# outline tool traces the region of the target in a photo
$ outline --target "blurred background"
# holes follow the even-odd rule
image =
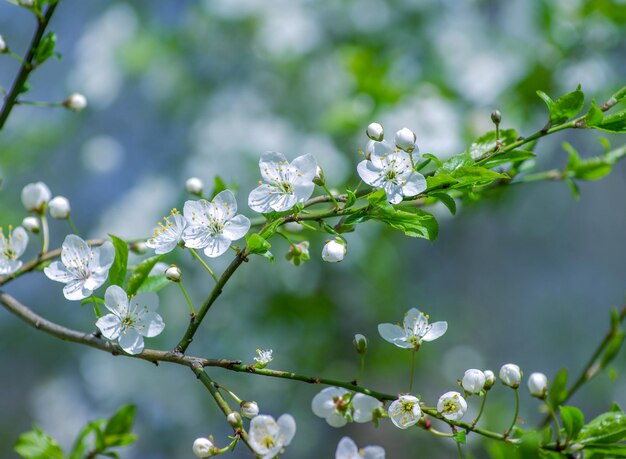
[[[209,185],[217,173],[237,192],[241,212],[252,217],[246,196],[257,184],[259,154],[274,149],[291,158],[308,152],[315,155],[333,189],[357,184],[356,166],[368,122],[379,120],[390,134],[405,126],[416,132],[420,150],[445,157],[461,152],[474,138],[492,128],[488,114],[497,107],[503,114],[502,126],[528,135],[545,125],[546,109],[535,93],[538,88],[555,97],[581,85],[587,96],[601,103],[626,82],[626,3],[622,0],[473,0],[274,0],[139,1],[62,0],[51,24],[63,60],[51,60],[33,75],[27,99],[59,102],[76,90],[88,96],[89,107],[82,114],[17,105],[0,137],[0,225],[18,225],[25,215],[19,199],[23,185],[40,180],[71,200],[74,220],[84,236],[144,237],[172,207],[183,208],[185,178],[197,175]],[[320,260],[324,236],[303,234],[311,243],[312,261],[297,268],[285,261],[286,243],[273,239],[274,265],[259,256],[237,271],[189,349],[189,354],[251,361],[257,347],[274,349],[273,368],[349,380],[356,377],[359,363],[351,345],[354,333],[364,333],[370,341],[364,385],[388,392],[402,392],[408,385],[410,354],[383,341],[376,332],[378,322],[398,322],[411,306],[449,323],[448,333],[418,353],[416,390],[431,406],[469,368],[494,369],[513,361],[526,372],[543,371],[551,378],[561,366],[578,373],[608,328],[609,309],[624,303],[626,165],[622,164],[604,181],[581,184],[582,200],[574,201],[565,183],[542,183],[511,187],[450,217],[446,209],[432,209],[441,222],[440,238],[434,243],[408,238],[372,222],[347,235],[349,250],[345,262],[330,265]],[[94,417],[109,416],[123,403],[136,402],[138,443],[121,454],[128,459],[190,457],[193,439],[212,434],[221,447],[230,431],[206,390],[183,367],[147,364],[63,342],[33,330],[2,308],[0,318],[0,457],[16,457],[11,448],[18,435],[36,423],[69,448],[79,428]],[[276,416],[289,411],[297,418],[298,431],[286,457],[333,457],[338,439],[349,434],[360,446],[379,444],[390,457],[456,457],[454,444],[418,430],[400,431],[386,421],[377,429],[371,424],[334,429],[312,414],[309,403],[321,387],[211,369],[210,375],[242,398],[257,400],[262,412]],[[93,311],[63,299],[61,286],[34,272],[10,284],[6,290],[47,318],[80,330],[93,330]],[[590,416],[607,410],[613,400],[626,407],[625,363],[622,355],[615,363],[614,380],[604,373],[571,400]],[[537,149],[539,170],[564,166],[568,159],[560,143],[567,138],[585,157],[603,151],[595,132],[564,132],[544,140]],[[187,326],[186,306],[178,289],[171,285],[160,292],[165,333],[147,342],[149,347],[172,349]],[[0,5],[0,33],[13,51],[23,55],[35,27],[31,12],[4,1]],[[187,290],[198,305],[206,297],[212,282],[188,254],[178,252],[165,258],[182,266]],[[482,423],[504,431],[512,416],[513,393],[499,384],[490,394]],[[520,417],[529,428],[543,416],[524,389]],[[4,54],[0,59],[0,85],[9,88],[19,64]],[[64,222],[51,222],[52,247],[58,247],[69,231]],[[470,435],[468,447],[476,457],[488,457],[486,445]],[[217,272],[231,260],[225,257],[211,262]],[[251,457],[246,448],[238,448],[233,457]],[[479,407],[474,399],[467,420]],[[36,254],[34,242],[26,255]]]

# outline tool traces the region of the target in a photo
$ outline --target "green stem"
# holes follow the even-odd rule
[[[198,253],[192,248],[188,248],[192,254],[202,265],[208,272],[214,280],[215,282],[219,282],[216,276],[209,266],[208,266]]]
[[[179,286],[189,306],[191,316],[193,317],[195,316],[195,312],[193,304],[188,295],[183,285],[182,281],[181,279],[178,283]]]
[[[461,459],[463,459],[463,456],[460,443],[455,441],[457,447],[458,457]]]
[[[75,235],[79,235],[79,232],[72,219],[70,215],[68,215],[67,220],[69,226],[71,230]]]
[[[561,438],[560,433],[561,427],[557,416],[556,413],[551,405],[548,401],[544,399],[544,402],[548,410],[549,415],[553,420],[555,424],[556,434],[556,442],[557,446],[559,446],[561,442]]]
[[[62,103],[47,102],[39,101],[35,101],[23,100],[19,99],[15,101],[16,106],[17,105],[28,105],[40,107],[63,107]]]
[[[518,416],[519,412],[519,388],[514,388],[515,396],[515,407],[514,416],[511,424],[509,428],[504,432],[503,437],[507,438],[510,434],[517,421]]]
[[[482,396],[481,406],[480,407],[479,412],[475,419],[472,421],[471,426],[473,427],[477,424],[483,413],[486,402],[487,391]]]
[[[98,319],[103,316],[102,315],[100,308],[95,297],[96,296],[92,294],[92,298],[93,306],[94,313],[97,319]]]
[[[329,189],[328,188],[326,184],[323,184],[322,186],[324,190],[325,191],[332,201],[335,207],[339,207],[339,205],[336,199]]]
[[[412,351],[412,357],[411,368],[410,381],[409,388],[408,392],[411,393],[413,385],[414,379],[416,356],[417,349],[414,348]]]
[[[360,381],[362,378],[364,373],[365,365],[365,354],[360,354],[360,369],[356,381]]]

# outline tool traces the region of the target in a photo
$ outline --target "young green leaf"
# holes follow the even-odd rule
[[[499,130],[500,137],[496,140],[496,131],[490,131],[480,137],[471,144],[469,148],[469,154],[472,159],[477,160],[483,159],[487,155],[494,153],[497,147],[514,143],[518,137],[518,133],[513,129]]]
[[[481,165],[486,168],[491,169],[499,165],[509,163],[519,163],[536,157],[536,155],[530,151],[524,150],[512,150],[501,154],[496,154],[482,162],[481,161]]]
[[[604,117],[602,122],[596,125],[592,126],[593,128],[609,132],[617,133],[621,133],[626,132],[626,110],[621,111]]]
[[[89,437],[92,433],[96,436],[103,436],[103,428],[106,421],[102,419],[98,419],[89,423],[83,429],[77,438],[73,446],[72,450],[68,459],[82,459],[86,457],[88,452],[91,448],[91,442],[89,441]]]
[[[568,372],[564,368],[558,371],[550,388],[548,392],[548,398],[552,406],[555,408],[561,404],[565,398],[567,394],[566,386],[567,388]]]
[[[126,276],[129,249],[127,243],[123,240],[111,234],[109,234],[115,248],[115,258],[112,266],[109,272],[109,279],[111,284],[123,287]]]
[[[17,440],[14,446],[14,450],[21,456],[26,459],[64,459],[62,450],[54,438],[45,433],[36,425],[33,430],[22,434]]]
[[[162,273],[158,275],[148,276],[143,282],[139,288],[138,287],[137,293],[146,291],[157,292],[163,288],[171,283]]]
[[[214,186],[211,198],[215,197],[217,194],[227,189],[227,185],[226,184],[220,176],[216,175],[214,179]]]
[[[149,273],[153,269],[157,262],[159,262],[164,255],[157,255],[149,258],[141,262],[133,271],[128,281],[126,290],[128,295],[134,295],[148,277]]]
[[[57,38],[55,33],[50,32],[45,36],[43,37],[39,44],[35,53],[34,59],[37,65],[41,65],[43,63],[53,55],[55,49],[56,43]]]
[[[571,440],[575,440],[578,434],[584,425],[584,416],[581,410],[575,407],[571,406],[560,406],[559,409],[564,428],[567,434],[567,438]]]
[[[541,99],[545,102],[549,110],[550,116],[549,124],[553,125],[562,123],[575,116],[581,111],[584,103],[584,93],[581,91],[580,86],[574,91],[566,94],[553,101],[548,95],[541,91],[537,91],[537,93]]]
[[[457,432],[453,435],[453,437],[454,441],[460,444],[465,444],[466,442],[466,434],[465,430],[461,430]]]
[[[252,254],[265,254],[271,248],[271,244],[265,239],[257,233],[253,233],[246,236],[246,241],[248,252]]]
[[[600,108],[596,105],[595,100],[592,100],[590,109],[585,115],[584,121],[586,126],[591,127],[598,126],[596,125],[601,124],[604,118],[604,114]]]
[[[448,194],[444,192],[434,192],[429,194],[430,197],[436,198],[448,208],[452,215],[455,215],[457,210],[456,201]]]
[[[404,232],[406,236],[424,238],[430,240],[436,239],[438,234],[438,224],[434,216],[420,209],[413,207],[409,207],[395,208],[385,201],[375,206],[369,210],[369,217],[387,224],[392,227]]]
[[[601,414],[591,421],[581,429],[577,441],[584,444],[589,443],[600,443],[604,444],[617,442],[626,438],[626,416],[623,412],[612,411]]]

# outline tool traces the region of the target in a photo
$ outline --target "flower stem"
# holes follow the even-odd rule
[[[190,299],[183,285],[182,281],[181,279],[178,283],[179,286],[189,306],[191,315],[193,317],[195,317],[195,312],[193,304]]]
[[[510,434],[517,421],[517,419],[519,411],[519,388],[514,388],[515,394],[515,410],[513,419],[511,424],[509,428],[503,434],[504,438],[508,437]]]
[[[79,232],[72,219],[71,216],[68,215],[67,220],[69,226],[71,230],[75,235],[79,235]]]
[[[328,188],[326,184],[323,184],[322,186],[325,191],[328,195],[332,201],[335,207],[339,207],[339,205],[336,199],[329,189]]]
[[[556,413],[551,405],[548,401],[544,399],[544,402],[548,410],[549,416],[554,420],[556,431],[556,442],[557,446],[559,446],[561,442],[560,429],[561,429],[557,414],[556,416]]]
[[[472,422],[471,425],[473,427],[476,425],[483,413],[486,402],[486,398],[487,394],[485,391],[482,397],[482,400],[478,415],[476,417]]]
[[[49,228],[46,215],[45,214],[45,208],[41,215],[41,230],[43,239],[42,248],[40,254],[41,257],[46,254],[48,250],[49,244]]]
[[[414,348],[412,352],[411,374],[410,376],[409,393],[413,390],[412,389],[414,378],[415,369],[416,355],[417,350]]]
[[[463,459],[463,456],[460,443],[455,441],[457,448],[458,455],[460,459]]]
[[[216,276],[209,266],[207,265],[197,252],[193,248],[189,248],[190,251],[194,257],[198,259],[198,260],[202,265],[209,273],[213,279],[214,279],[216,283],[218,280]]]
[[[364,373],[365,365],[365,354],[360,354],[360,368],[356,381],[360,381],[362,378]]]
[[[102,315],[101,311],[97,302],[95,295],[92,294],[93,307],[94,313],[97,319],[98,319],[103,316]]]

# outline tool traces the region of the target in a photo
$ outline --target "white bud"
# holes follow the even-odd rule
[[[461,385],[466,392],[470,394],[478,394],[483,388],[485,384],[486,380],[485,375],[482,371],[475,369],[468,369],[465,373],[462,379]]]
[[[201,179],[196,177],[192,177],[187,179],[185,183],[185,187],[187,192],[191,194],[197,195],[201,195],[203,191],[204,185]]]
[[[1,34],[0,36],[0,54],[6,52],[7,50],[6,42],[4,40]]]
[[[365,354],[367,350],[367,347],[368,343],[367,339],[364,335],[360,334],[355,334],[353,341],[353,343],[358,354]]]
[[[36,211],[41,213],[45,204],[47,204],[51,197],[51,191],[45,183],[41,182],[37,182],[26,185],[21,192],[21,199],[24,206],[27,211]]]
[[[495,384],[496,378],[494,373],[490,370],[486,370],[483,372],[485,376],[485,382],[484,389],[486,390],[490,390],[493,385]]]
[[[230,427],[238,428],[243,426],[241,415],[237,412],[232,412],[227,415],[227,422],[232,426]]]
[[[209,439],[202,437],[195,439],[193,446],[193,453],[199,458],[207,458],[211,456],[213,452],[214,445]]]
[[[72,93],[62,104],[69,109],[74,111],[79,112],[83,110],[87,107],[87,100],[85,96],[79,93]]]
[[[18,0],[18,2],[21,6],[30,7],[34,6],[35,0]]]
[[[370,124],[369,124],[366,131],[368,137],[372,140],[377,141],[379,142],[383,140],[384,136],[384,130],[382,125],[378,123],[374,122]]]
[[[66,219],[69,217],[71,210],[70,203],[68,199],[62,196],[56,196],[50,201],[48,205],[50,214],[53,218],[58,219]]]
[[[304,228],[303,225],[297,222],[288,222],[283,225],[284,229],[288,231],[293,233],[297,233],[301,232]]]
[[[343,242],[338,239],[334,239],[327,242],[323,249],[322,254],[322,260],[329,262],[339,262],[343,260],[345,255],[347,252],[347,248]]]
[[[501,379],[502,383],[512,388],[518,388],[520,384],[522,376],[522,373],[518,365],[513,364],[506,364],[501,367],[499,374],[499,378]]]
[[[542,399],[546,397],[547,392],[548,388],[548,380],[545,374],[537,372],[530,374],[528,381],[528,388],[531,395],[538,398]]]
[[[325,178],[324,173],[321,167],[318,165],[316,168],[316,174],[313,179],[313,183],[314,183],[319,186],[324,186],[325,184]]]
[[[409,153],[410,153],[415,149],[416,145],[416,136],[414,132],[407,128],[403,128],[395,133],[395,143],[397,147]]]
[[[171,265],[170,267],[166,269],[165,274],[166,278],[174,282],[180,282],[182,275],[182,273],[180,269],[175,265]]]
[[[241,415],[249,419],[253,418],[259,414],[259,409],[258,404],[254,401],[242,401],[240,405],[241,411]]]
[[[28,216],[23,219],[22,223],[22,227],[31,232],[36,234],[39,233],[40,229],[40,225],[39,220],[37,217],[32,216]]]

